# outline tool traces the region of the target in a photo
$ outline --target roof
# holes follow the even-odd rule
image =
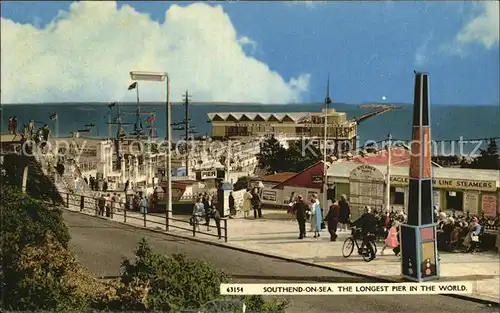
[[[234,121],[238,122],[249,121],[273,121],[284,122],[282,121],[298,122],[302,120],[306,119],[313,113],[307,112],[279,113],[270,113],[248,112],[225,112],[221,113],[208,113],[209,121]]]
[[[252,177],[252,181],[256,181],[271,182],[281,183],[289,179],[297,174],[298,173],[292,172],[283,172],[281,173],[280,173],[269,175],[253,178]]]
[[[433,177],[440,179],[454,179],[488,181],[495,181],[498,189],[500,186],[500,170],[481,170],[475,169],[435,167],[433,169]],[[334,177],[349,178],[351,171],[360,165],[359,163],[349,162],[336,162],[331,164],[328,170],[328,176]],[[409,166],[390,166],[391,176],[402,176],[406,177],[409,176]],[[372,165],[381,171],[385,176],[387,172],[387,165]]]
[[[386,166],[388,162],[388,157],[389,155],[386,150],[379,150],[378,152],[361,155],[357,155],[352,158],[349,162],[360,164],[373,165],[382,165]],[[400,166],[410,166],[411,152],[408,147],[402,146],[404,147],[395,147],[391,148],[391,165]],[[433,165],[440,167],[437,163],[432,162]]]
[[[291,176],[286,180],[282,182],[278,185],[272,188],[277,188],[281,186],[286,182],[291,179],[298,176],[303,173],[307,172],[313,168],[314,168],[320,164],[326,164],[322,161],[319,161],[310,166],[298,173],[293,173],[295,174]],[[325,163],[327,164],[328,167],[329,165],[329,163]],[[323,172],[324,174],[324,171]],[[328,174],[328,171],[327,172]]]
[[[380,165],[387,165],[388,159],[389,154],[385,151],[381,151],[377,153],[364,154],[364,156],[360,155],[354,156],[352,162],[357,164]],[[410,161],[411,153],[406,149],[402,147],[391,148],[391,165],[410,166]]]

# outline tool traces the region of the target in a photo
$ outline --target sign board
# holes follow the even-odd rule
[[[263,189],[262,192],[262,196],[261,194],[262,201],[277,203],[278,201],[278,190],[268,189]]]
[[[207,171],[202,171],[201,174],[201,178],[202,180],[207,179],[213,179],[217,177],[217,171],[215,170],[211,170]]]
[[[320,189],[304,188],[297,187],[285,186],[282,192],[282,199],[283,199],[282,203],[287,204],[288,204],[289,201],[292,193],[294,193],[294,196],[302,195],[307,202],[308,198],[308,194],[309,195],[313,193],[317,193],[319,196],[320,194]],[[321,195],[319,198],[322,199]]]
[[[482,210],[485,216],[490,217],[495,217],[497,214],[497,200],[496,196],[492,195],[482,195]]]
[[[172,203],[178,203],[181,199],[185,192],[185,188],[174,188],[173,186],[172,191]],[[159,204],[165,204],[167,200],[167,197],[168,193],[165,189],[167,188],[162,189],[164,190],[163,199],[159,200]]]
[[[365,206],[369,206],[373,208],[380,208],[384,203],[384,190],[385,184],[384,180],[385,178],[383,173],[376,168],[370,165],[360,165],[351,171],[349,179],[350,197],[349,201],[351,205],[351,211],[353,215],[353,219],[359,217]]]
[[[317,174],[312,174],[312,183],[317,184],[322,184],[323,182],[323,175]]]
[[[464,211],[468,211],[472,214],[477,214],[478,212],[479,193],[475,191],[469,191],[464,193],[464,201],[463,199],[464,204],[463,207]]]
[[[461,189],[467,190],[490,191],[496,191],[496,181],[481,181],[473,180],[465,179],[467,180],[453,179],[433,179],[433,187],[436,188]],[[405,176],[390,176],[391,185],[401,185],[405,186],[409,184],[409,178]]]

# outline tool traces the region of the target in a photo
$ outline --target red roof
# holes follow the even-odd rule
[[[371,154],[367,154],[364,156],[358,155],[354,156],[352,162],[360,164],[375,165],[387,165],[388,159],[388,154],[385,150],[377,153]],[[391,165],[404,166],[410,166],[410,158],[411,154],[409,150],[403,147],[396,147],[391,149]]]
[[[269,182],[273,182],[280,183],[285,181],[296,175],[298,173],[292,172],[281,172],[283,173],[278,173],[270,175],[263,176],[256,178],[252,179],[253,181],[260,180],[258,181]]]

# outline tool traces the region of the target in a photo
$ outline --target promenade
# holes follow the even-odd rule
[[[228,243],[213,236],[197,233],[195,238],[210,243],[215,243],[226,246],[265,254],[333,268],[354,273],[381,278],[396,282],[401,281],[400,274],[400,260],[392,253],[391,249],[387,249],[385,255],[377,255],[376,259],[368,263],[363,261],[361,257],[354,254],[349,258],[343,258],[342,253],[342,245],[345,238],[351,233],[341,232],[336,242],[330,242],[328,231],[323,231],[321,237],[312,239],[312,234],[302,240],[298,240],[298,231],[296,222],[290,219],[283,213],[264,211],[264,219],[252,220],[239,217],[228,220]],[[484,300],[499,302],[500,296],[500,270],[499,255],[491,252],[484,252],[475,254],[457,253],[441,253],[441,281],[468,281],[473,283],[474,287],[473,297]],[[190,224],[179,221],[171,221],[169,234],[192,238],[193,234]],[[147,215],[146,227],[158,231],[165,231],[165,217],[160,215]],[[127,224],[144,228],[143,216],[136,212],[127,212]],[[111,219],[118,222],[124,222],[123,212],[119,212]],[[93,215],[95,210],[85,209],[83,213]],[[209,233],[216,235],[216,229],[213,225]],[[77,207],[70,206],[69,210],[80,211]],[[207,232],[206,226],[200,226],[202,232]],[[185,228],[186,230],[176,229],[175,226]],[[379,254],[382,247],[381,243],[378,248]],[[188,220],[186,216],[177,218]]]

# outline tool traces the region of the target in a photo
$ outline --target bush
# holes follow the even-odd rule
[[[83,310],[89,308],[94,301],[93,299],[106,292],[106,285],[94,278],[84,267],[77,263],[73,255],[56,240],[49,239],[48,243],[42,246],[28,245],[21,252],[15,268],[15,273],[20,276],[15,289],[12,306],[18,310],[35,311],[46,311],[67,312],[75,310]]]
[[[63,312],[88,310],[103,311],[152,311],[179,312],[183,309],[200,309],[204,312],[233,313],[241,312],[243,301],[248,306],[247,312],[259,312],[282,313],[287,303],[280,300],[266,302],[259,296],[245,297],[225,297],[220,295],[220,284],[228,282],[231,278],[221,270],[208,262],[188,259],[183,255],[166,256],[152,251],[146,240],[142,239],[135,251],[135,259],[123,261],[121,279],[112,281],[100,281],[93,277],[90,272],[77,262],[68,247],[70,236],[62,218],[61,211],[20,192],[13,188],[2,188],[0,192],[2,199],[3,222],[0,241],[3,263],[0,272],[2,286],[1,309],[16,311],[52,311]]]
[[[67,247],[70,239],[69,233],[63,221],[61,211],[56,208],[52,208],[41,202],[27,195],[23,194],[17,189],[3,186],[0,190],[2,217],[2,226],[0,234],[0,248],[2,252],[3,263],[0,272],[0,276],[2,283],[3,295],[1,304],[3,308],[9,308],[19,310],[28,310],[33,306],[25,307],[32,300],[30,293],[26,294],[23,290],[23,280],[27,274],[24,267],[19,267],[26,258],[26,254],[36,248],[46,248],[49,242],[60,245],[63,249]]]
[[[242,303],[246,302],[248,312],[258,312],[283,313],[288,302],[282,300],[264,301],[259,295],[246,298],[220,296],[220,284],[229,282],[230,277],[210,263],[198,260],[189,260],[183,255],[177,254],[170,257],[153,252],[146,240],[142,238],[135,252],[135,260],[123,260],[122,267],[123,271],[120,282],[117,287],[118,296],[107,304],[103,303],[98,308],[109,310],[130,310],[176,312],[187,309],[200,309],[204,312],[226,312],[237,313],[242,311]]]

